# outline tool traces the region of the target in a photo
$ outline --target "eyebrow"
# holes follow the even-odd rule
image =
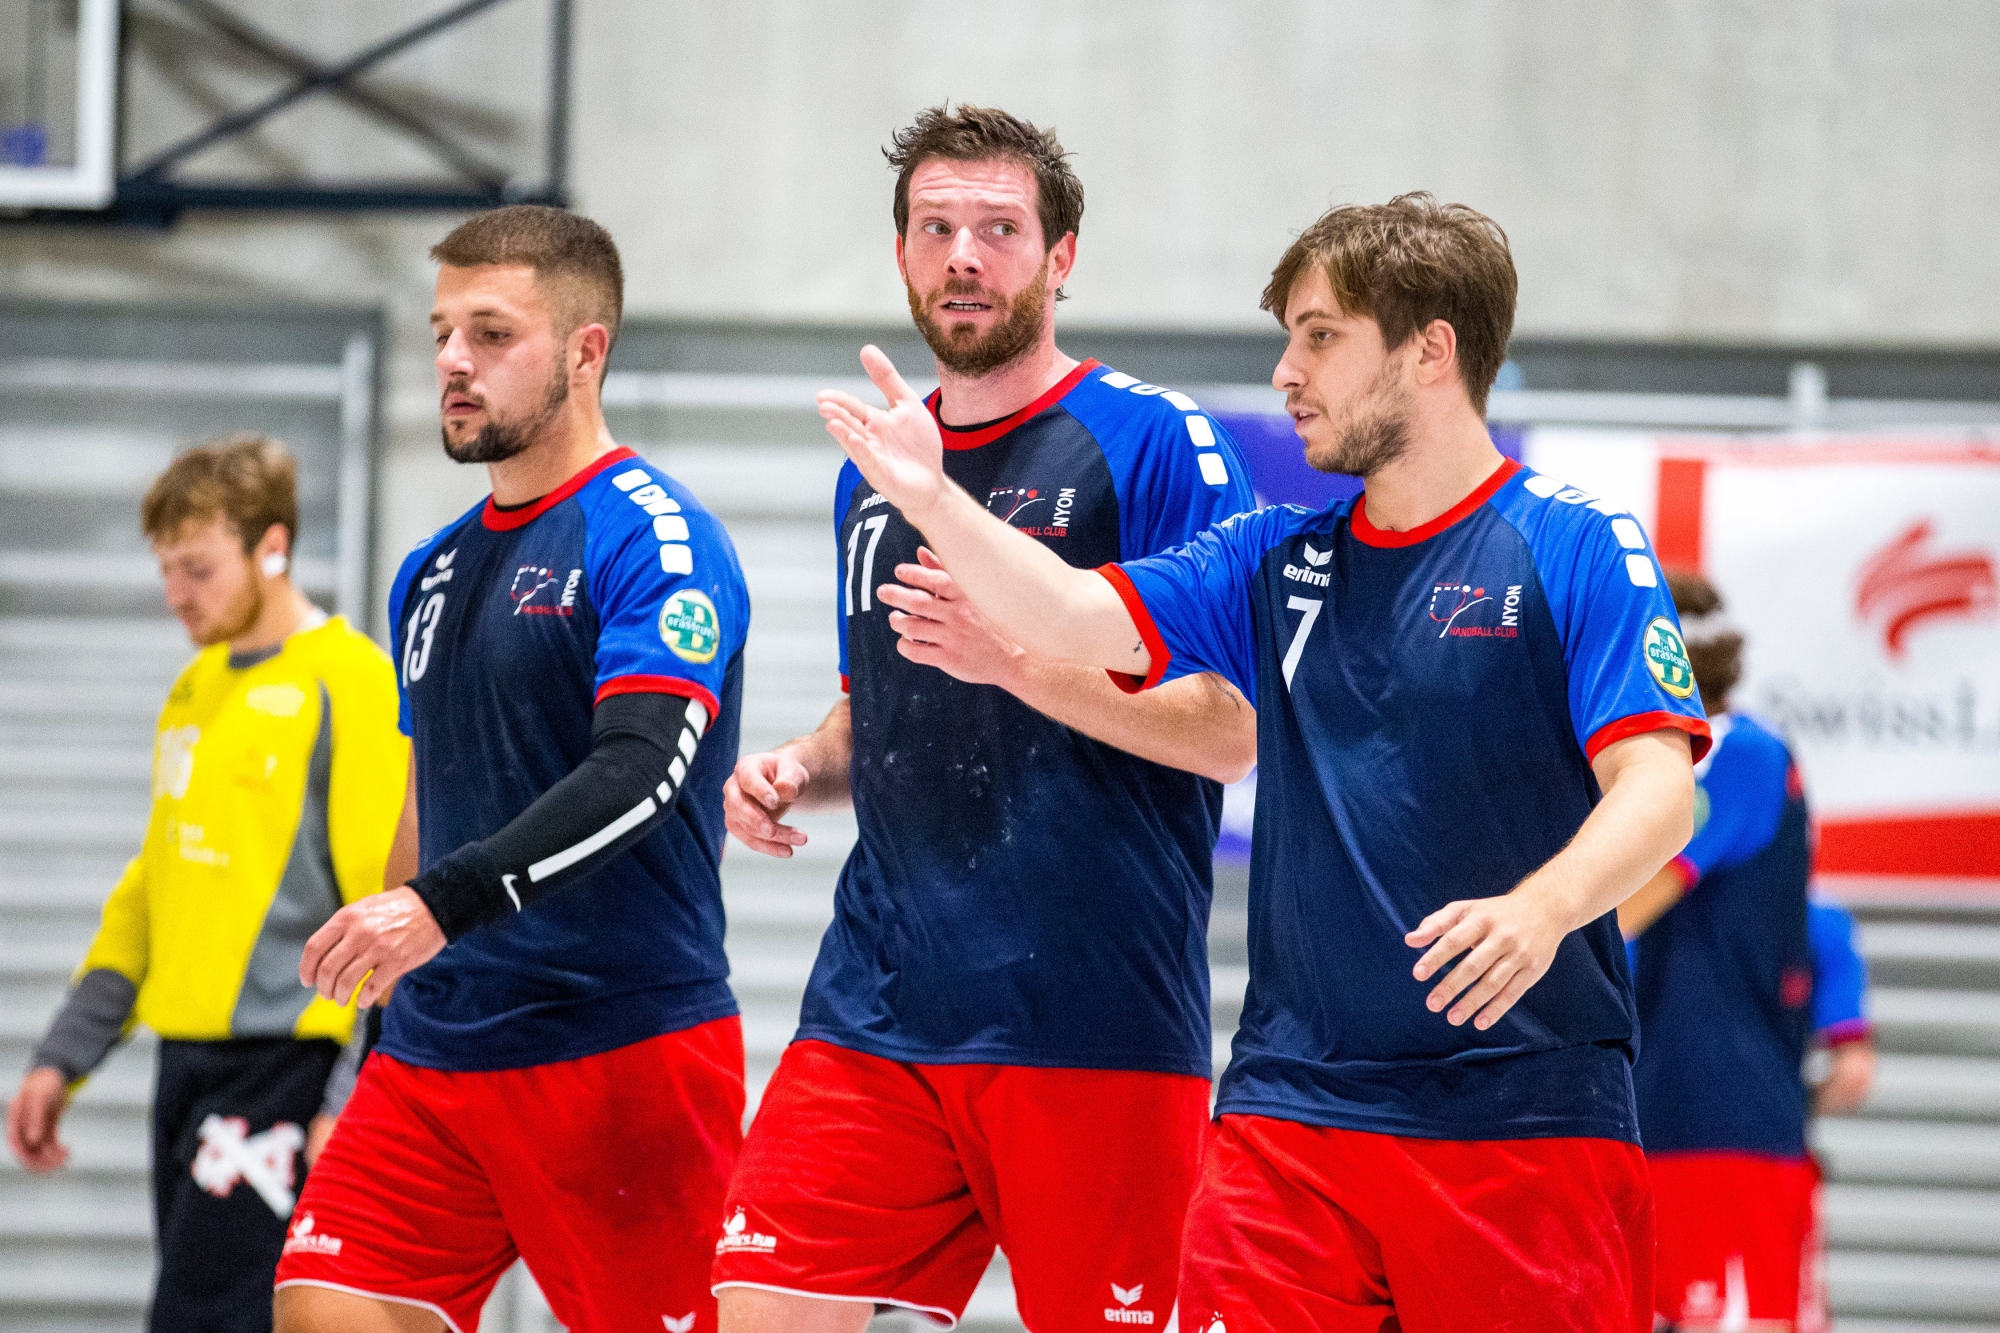
[[[467,318],[484,318],[493,317],[508,319],[517,317],[517,313],[496,307],[481,307],[470,311]],[[434,310],[430,316],[430,324],[448,323],[449,319],[440,311]]]
[[[1298,313],[1289,321],[1292,326],[1314,319],[1332,320],[1337,318],[1337,313],[1315,307]]]

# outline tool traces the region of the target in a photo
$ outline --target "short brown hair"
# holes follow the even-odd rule
[[[1744,636],[1723,618],[1724,604],[1719,592],[1709,580],[1692,570],[1669,568],[1662,570],[1682,625],[1683,637],[1691,668],[1706,705],[1712,710],[1719,710],[1741,677]]]
[[[615,344],[622,318],[623,278],[619,253],[609,233],[595,222],[560,209],[539,205],[511,205],[479,213],[456,228],[429,251],[432,259],[449,266],[524,265],[534,268],[538,282],[551,287],[559,334],[564,338],[587,323],[603,323]]]
[[[1280,260],[1260,303],[1284,325],[1286,305],[1297,278],[1309,263],[1323,270],[1344,314],[1374,317],[1389,348],[1398,347],[1435,319],[1447,321],[1456,333],[1461,377],[1474,407],[1483,414],[1490,389],[1503,362],[1515,315],[1517,277],[1505,232],[1489,218],[1464,204],[1440,204],[1428,191],[1403,194],[1382,205],[1345,205],[1332,209],[1299,235]]]
[[[290,545],[297,542],[296,462],[282,444],[264,435],[245,433],[191,448],[177,456],[149,488],[141,503],[142,532],[151,542],[171,539],[189,523],[206,523],[220,516],[234,526],[247,555],[274,523],[285,527]]]
[[[1038,215],[1045,249],[1051,249],[1066,235],[1078,232],[1084,207],[1084,191],[1053,128],[1043,130],[1000,109],[961,104],[955,110],[947,103],[921,111],[910,125],[893,133],[891,145],[883,150],[890,166],[898,171],[892,208],[898,235],[906,235],[909,219],[909,183],[916,168],[931,158],[967,162],[1003,159],[1017,162],[1031,172],[1036,185]]]

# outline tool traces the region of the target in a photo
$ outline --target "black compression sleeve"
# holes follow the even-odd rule
[[[655,829],[675,801],[709,719],[703,704],[662,693],[632,693],[608,697],[594,708],[593,749],[581,764],[499,831],[480,842],[465,844],[410,882],[450,941],[483,923],[518,911],[628,849]]]

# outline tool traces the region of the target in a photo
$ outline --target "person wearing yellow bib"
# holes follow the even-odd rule
[[[366,1048],[353,1008],[321,999],[297,980],[303,943],[343,905],[382,889],[404,801],[410,748],[397,729],[398,696],[391,661],[363,632],[311,605],[288,572],[297,529],[295,461],[263,437],[240,437],[183,452],[153,484],[142,505],[142,526],[160,561],[168,606],[201,650],[175,681],[160,715],[153,751],[152,804],[143,846],[108,897],[100,927],[8,1110],[9,1146],[30,1171],[54,1171],[69,1158],[56,1129],[73,1089],[140,1023],[160,1035],[152,1150],[159,1272],[150,1330],[270,1330],[271,1287],[302,1173],[329,1132]]]

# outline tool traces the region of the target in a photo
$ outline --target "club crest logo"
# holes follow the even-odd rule
[[[675,592],[664,603],[659,616],[659,632],[664,643],[677,656],[690,663],[704,664],[714,660],[720,645],[720,629],[718,613],[711,600],[703,593],[692,589]]]
[[[1657,617],[1649,623],[1645,632],[1642,651],[1648,669],[1661,688],[1677,699],[1688,699],[1695,691],[1695,680],[1682,636],[1671,620],[1665,617]]]

